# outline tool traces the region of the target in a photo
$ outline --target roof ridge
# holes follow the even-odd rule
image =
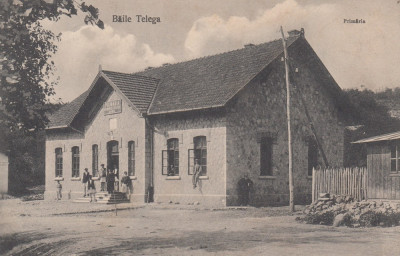
[[[175,63],[172,63],[166,66],[160,65],[162,66],[153,67],[150,69],[146,70],[146,69],[132,73],[132,74],[136,74],[146,72],[146,71],[158,69],[167,67],[168,66],[176,65],[196,61],[203,59],[217,56],[221,55],[235,52],[248,49],[252,49],[253,48],[262,46],[273,42],[282,40],[281,37],[280,39],[276,39],[258,44],[254,44],[254,45],[248,48],[244,47],[227,51],[214,54],[208,55],[203,56],[187,60],[180,61]],[[302,36],[299,35],[297,36],[288,37],[287,39],[290,38],[296,37],[296,40]]]
[[[114,73],[127,75],[132,76],[142,77],[145,78],[159,81],[161,79],[158,79],[153,77],[142,75],[135,73],[130,73],[120,72],[108,70],[102,70],[102,72],[110,72]]]

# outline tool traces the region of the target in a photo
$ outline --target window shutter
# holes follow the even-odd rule
[[[166,150],[162,150],[162,175],[167,175],[168,173],[168,151]]]
[[[188,175],[193,175],[194,163],[194,149],[189,149],[188,152]]]

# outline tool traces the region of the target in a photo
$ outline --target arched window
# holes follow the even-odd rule
[[[206,176],[207,174],[207,141],[206,136],[198,136],[193,138],[194,148],[194,149],[189,150],[189,162],[188,160],[189,166],[189,174],[193,174],[194,163],[196,159],[199,161],[199,165],[202,167],[202,171],[200,175],[201,176]]]
[[[133,141],[129,141],[128,144],[128,175],[131,176],[135,176],[135,142]]]
[[[95,144],[93,145],[92,146],[92,175],[93,177],[97,177],[99,176],[98,167],[98,146],[99,145]]]
[[[62,148],[56,148],[55,151],[55,177],[62,177],[63,175],[63,153]]]
[[[174,176],[178,176],[179,174],[179,139],[175,138],[172,138],[167,140],[167,150],[163,150],[163,164],[162,162],[163,168],[163,175]]]
[[[80,161],[80,155],[79,148],[78,146],[74,146],[71,151],[72,153],[72,177],[79,177]]]

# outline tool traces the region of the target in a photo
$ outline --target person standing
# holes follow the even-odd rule
[[[108,173],[106,178],[107,186],[107,190],[109,194],[112,194],[114,191],[115,175],[112,170],[108,170]]]
[[[57,196],[56,200],[61,200],[62,196],[62,186],[59,180],[57,180],[56,188]]]
[[[90,202],[95,202],[97,201],[95,197],[96,195],[96,190],[94,180],[93,180],[91,175],[89,175],[88,187],[88,191],[90,196]]]
[[[118,192],[119,192],[119,170],[116,168],[114,168],[114,171],[113,171],[115,179],[114,190]]]
[[[239,200],[239,204],[242,205],[246,206],[248,205],[250,200],[249,195],[251,190],[253,186],[253,182],[252,181],[248,176],[248,174],[244,174],[244,175],[238,182],[238,188]]]
[[[130,200],[131,188],[131,180],[129,176],[128,177],[127,172],[124,172],[124,174],[122,178],[121,179],[122,187],[122,191],[125,195],[125,198],[129,200]]]
[[[84,191],[84,195],[82,196],[86,197],[88,193],[87,193],[88,188],[89,176],[90,175],[88,171],[88,168],[85,168],[83,173],[82,180],[83,187]]]
[[[194,190],[197,186],[199,179],[199,177],[202,171],[202,168],[200,164],[199,166],[199,163],[198,159],[195,159],[195,160],[194,170],[192,179],[193,187]]]
[[[101,164],[100,175],[101,175],[100,179],[101,187],[101,191],[105,191],[106,189],[106,183],[107,171],[105,167],[104,168],[104,164]]]

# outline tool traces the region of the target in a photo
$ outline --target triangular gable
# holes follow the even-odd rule
[[[66,105],[49,117],[50,122],[49,123],[48,129],[65,128],[81,125],[82,121],[87,122],[88,113],[93,112],[92,108],[96,108],[96,104],[99,111],[99,100],[106,100],[104,99],[99,99],[107,96],[103,93],[102,97],[98,87],[103,87],[106,85],[113,89],[108,92],[108,96],[112,90],[115,91],[139,116],[146,112],[157,86],[158,80],[153,78],[146,78],[146,77],[108,71],[99,71],[90,88],[70,103],[66,104]],[[93,117],[93,113],[89,114]],[[74,127],[80,129],[82,127]]]

